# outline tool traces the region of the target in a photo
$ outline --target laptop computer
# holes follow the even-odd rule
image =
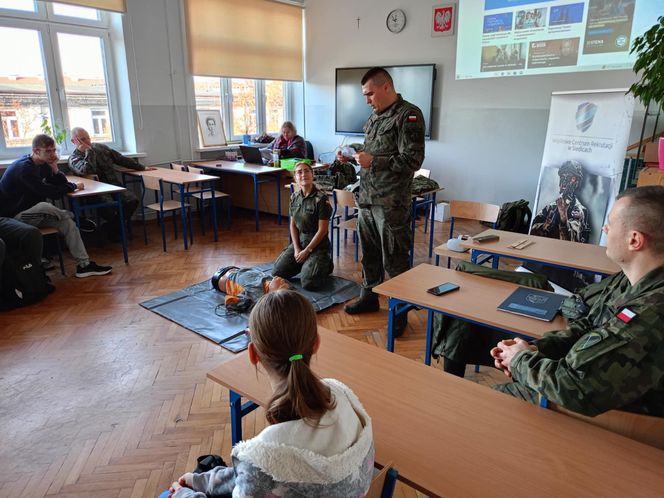
[[[260,149],[256,147],[240,145],[239,147],[243,158],[245,163],[252,164],[265,165],[269,163],[263,158],[263,155]]]
[[[548,321],[552,321],[559,310],[562,302],[565,298],[565,296],[549,292],[523,287],[519,287],[504,301],[498,307],[499,310],[534,318],[539,320]]]

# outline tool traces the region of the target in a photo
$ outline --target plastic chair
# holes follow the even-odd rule
[[[162,234],[163,249],[166,253],[165,223],[164,216],[165,212],[171,212],[173,216],[173,222],[175,238],[177,239],[177,222],[176,211],[183,208],[188,211],[189,223],[190,240],[193,244],[193,232],[191,228],[191,212],[189,204],[182,205],[179,201],[164,199],[163,180],[154,176],[142,175],[144,188],[147,190],[152,190],[156,192],[158,197],[158,202],[147,205],[142,208],[142,217],[145,230],[145,208],[152,210],[157,212],[159,222]],[[186,232],[182,236],[187,237]]]
[[[450,226],[449,239],[454,238],[454,224],[457,219],[462,219],[488,222],[493,224],[492,227],[495,228],[495,224],[501,207],[497,205],[468,201],[452,200],[450,203]],[[471,259],[469,251],[463,253],[452,251],[447,248],[447,243],[435,248],[436,258],[436,265],[438,265],[440,256],[447,257],[447,267],[450,268],[452,258],[470,261]]]
[[[198,206],[201,222],[201,228],[203,235],[205,232],[204,226],[205,212],[205,206],[204,208],[205,201],[212,199],[212,193],[208,190],[189,193],[189,185],[187,188],[187,195],[193,198],[197,199],[197,208]],[[223,202],[222,199],[227,199],[226,216],[228,225],[230,228],[231,220],[231,211],[232,207],[231,196],[225,192],[214,190],[214,196],[216,201]],[[203,169],[190,166],[186,166],[187,170],[191,173],[200,174],[206,174]],[[195,189],[200,190],[200,185],[194,187]]]
[[[313,146],[310,141],[305,140],[306,152],[306,159],[315,160],[315,158]]]
[[[340,251],[340,231],[344,230],[345,239],[349,230],[353,232],[353,236],[355,244],[355,261],[359,260],[359,239],[357,223],[357,206],[354,194],[346,190],[334,189],[333,193],[334,209],[332,217],[331,232],[332,246],[334,246],[334,231],[337,230],[337,257],[339,257]]]
[[[421,168],[415,172],[414,177],[420,176],[424,176],[426,178],[430,178],[431,173],[430,169]],[[426,207],[426,213],[424,227],[424,233],[427,233],[428,228],[428,224],[430,216],[430,211],[432,206],[429,203]],[[425,200],[425,198],[418,196],[416,199],[416,203],[419,203]]]
[[[39,229],[43,237],[54,235],[55,237],[59,260],[61,273],[64,277],[65,274],[65,269],[64,265],[62,249],[58,230],[53,227],[44,227]]]
[[[319,154],[318,158],[318,162],[325,164],[329,164],[333,163],[336,157],[336,153],[333,151],[329,152],[326,152]]]

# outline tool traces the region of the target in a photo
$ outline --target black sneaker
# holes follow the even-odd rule
[[[79,230],[82,232],[90,233],[95,232],[95,231],[97,227],[96,223],[92,220],[87,218],[81,218],[79,221]]]
[[[97,276],[109,274],[112,270],[112,266],[105,266],[97,265],[94,261],[90,261],[88,265],[84,267],[77,265],[76,270],[76,277],[81,278],[85,278],[91,276]]]
[[[49,271],[55,270],[55,266],[51,260],[47,258],[42,257],[41,260],[41,265],[43,270],[48,272]]]

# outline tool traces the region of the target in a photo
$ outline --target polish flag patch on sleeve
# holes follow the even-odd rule
[[[617,316],[617,318],[626,323],[628,323],[637,315],[633,311],[627,308],[623,308],[616,316]]]
[[[407,119],[407,121],[412,122],[417,121],[417,116],[415,115],[409,115]]]

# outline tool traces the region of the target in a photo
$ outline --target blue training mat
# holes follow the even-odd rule
[[[248,341],[245,331],[248,321],[248,314],[227,313],[224,304],[225,295],[212,287],[210,280],[202,282],[175,292],[140,303],[141,306],[198,334],[209,339],[235,353],[246,349]],[[358,297],[360,293],[360,287],[357,283],[332,275],[321,290],[315,292],[303,290],[298,277],[289,280],[295,289],[309,299],[317,312]],[[272,268],[272,263],[257,266],[258,269],[268,271]]]

